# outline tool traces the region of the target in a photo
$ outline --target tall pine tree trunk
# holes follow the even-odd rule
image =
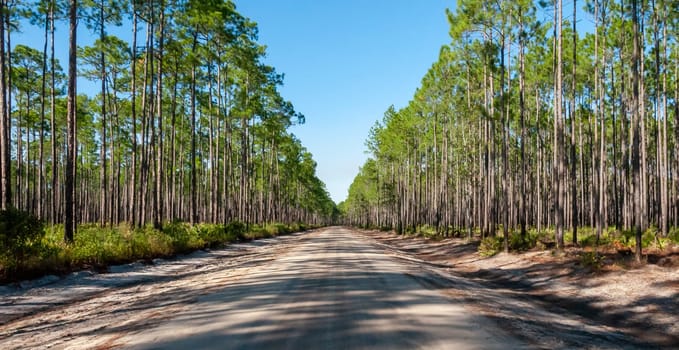
[[[571,167],[570,171],[571,201],[571,224],[573,233],[572,238],[572,243],[577,246],[578,243],[577,238],[578,214],[577,197],[576,150],[575,126],[576,112],[576,98],[577,94],[576,89],[577,46],[576,16],[577,10],[577,0],[573,0],[573,5],[573,54],[572,71],[571,104],[570,131],[571,135],[570,152],[570,157]]]
[[[633,45],[632,68],[633,91],[632,102],[632,144],[631,156],[632,160],[632,177],[634,198],[638,199],[642,199],[642,177],[640,163],[640,145],[641,141],[640,128],[641,121],[640,104],[640,71],[639,73],[640,52],[637,0],[632,0],[632,23]],[[642,254],[642,235],[643,215],[644,205],[635,199],[632,204],[633,206],[633,229],[636,241],[635,254],[637,262],[641,262]]]
[[[77,0],[70,0],[69,21],[69,56],[67,110],[67,153],[65,183],[65,231],[64,238],[67,243],[73,242],[74,238],[76,222],[75,214],[76,210],[75,196],[76,192],[75,184],[77,151],[76,148],[76,100],[77,96],[76,81],[77,68],[76,64],[77,42],[76,36],[77,30]]]

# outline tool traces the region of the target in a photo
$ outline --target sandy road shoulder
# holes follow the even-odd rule
[[[246,274],[249,269],[266,263],[287,252],[302,239],[317,232],[311,231],[303,233],[231,245],[223,249],[197,252],[174,260],[158,261],[153,265],[132,264],[112,267],[112,272],[104,274],[76,273],[47,285],[3,291],[0,315],[0,348],[7,349],[18,348],[84,346],[90,348],[105,345],[126,329],[147,326],[171,316],[174,309],[186,307],[196,297]]]

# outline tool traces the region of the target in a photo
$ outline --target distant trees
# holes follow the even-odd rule
[[[330,220],[336,209],[323,184],[315,175],[316,165],[308,151],[286,130],[294,123],[303,123],[304,117],[277,92],[283,76],[262,62],[265,48],[257,43],[257,25],[238,13],[232,1],[155,0],[131,1],[86,0],[40,0],[12,2],[12,17],[6,1],[0,1],[0,117],[0,206],[26,210],[53,223],[65,223],[65,240],[73,241],[77,223],[84,222],[112,225],[125,221],[137,226],[180,220],[221,223],[240,221],[247,223],[292,222],[321,223]],[[45,33],[39,49],[9,45],[10,30],[18,25],[37,25]],[[84,24],[97,39],[91,46],[77,47],[76,23]],[[54,55],[54,46],[69,44],[68,72],[64,73]],[[79,94],[75,84],[78,74],[98,85],[98,89]],[[130,42],[110,34],[109,28],[129,24]],[[70,26],[68,42],[54,37],[55,28],[62,20]]]
[[[562,1],[541,2],[543,19],[539,21],[534,1],[459,1],[456,12],[448,12],[452,42],[442,48],[437,62],[430,68],[409,104],[399,111],[389,107],[382,120],[373,127],[367,142],[371,156],[355,178],[343,207],[348,221],[354,224],[391,227],[400,232],[427,225],[442,234],[480,231],[482,236],[495,235],[501,227],[506,247],[508,229],[525,234],[528,226],[540,230],[554,226],[557,248],[562,249],[567,229],[577,245],[577,227],[596,227],[598,236],[609,225],[634,233],[637,258],[641,258],[642,233],[655,226],[658,235],[668,235],[670,226],[679,226],[679,178],[674,175],[679,167],[679,143],[671,128],[679,129],[679,76],[674,68],[679,62],[675,20],[678,5],[669,1],[589,0],[583,5],[595,26],[593,33],[577,32],[577,1],[571,11],[564,9]]]

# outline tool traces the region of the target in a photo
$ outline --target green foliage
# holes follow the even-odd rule
[[[515,232],[510,234],[509,241],[509,249],[513,251],[523,251],[531,249],[535,247],[540,236],[536,230],[530,230],[526,233],[525,237],[521,237],[520,233]]]
[[[30,215],[16,210],[0,212],[1,241],[3,255],[0,256],[0,281],[27,278],[46,273],[58,273],[75,269],[93,267],[101,268],[109,265],[176,255],[208,247],[217,247],[231,242],[268,237],[305,230],[307,226],[299,224],[286,225],[278,223],[261,226],[253,226],[249,229],[241,222],[232,222],[226,225],[218,224],[200,224],[194,225],[178,221],[165,224],[161,232],[150,226],[132,229],[126,224],[103,228],[93,224],[80,225],[73,244],[64,244],[63,239],[63,225],[51,226],[44,230],[41,222]]]
[[[600,255],[596,252],[592,251],[584,252],[580,255],[580,264],[585,267],[587,267],[593,270],[600,270],[603,266],[604,260],[602,255]]]
[[[166,225],[164,225],[162,232],[166,235],[171,238],[173,249],[176,252],[181,253],[201,248],[207,244],[210,245],[212,244],[201,234],[202,224],[194,226],[186,223],[176,221]]]
[[[418,234],[423,236],[427,238],[436,238],[437,236],[436,228],[428,225],[422,225],[417,228],[417,230]]]
[[[616,242],[620,245],[625,246],[629,248],[634,248],[636,245],[636,241],[635,234],[633,230],[623,230],[620,237],[612,239],[614,244]],[[655,242],[657,233],[657,228],[651,227],[642,233],[642,248],[647,248]]]
[[[77,239],[72,247],[68,247],[72,260],[72,264],[77,265],[89,264],[90,265],[101,265],[105,262],[115,263],[122,262],[133,253],[130,249],[130,245],[124,237],[118,230],[109,228],[98,228],[91,225],[89,226],[81,226]]]
[[[594,234],[590,234],[589,235],[585,235],[585,236],[580,238],[579,243],[581,246],[586,247],[594,247],[596,244],[596,235]]]
[[[191,195],[212,200],[211,205],[217,205],[217,192],[229,197],[224,202],[236,203],[233,210],[243,213],[248,222],[254,222],[255,209],[265,204],[234,201],[234,197],[243,195],[256,201],[271,200],[277,204],[260,221],[267,222],[286,214],[285,223],[306,220],[318,225],[332,222],[337,214],[335,205],[317,174],[313,156],[289,130],[293,124],[302,124],[305,118],[278,91],[284,76],[265,63],[266,47],[258,43],[257,25],[238,12],[233,1],[162,2],[150,7],[140,2],[106,0],[101,3],[86,0],[78,10],[78,20],[91,31],[93,41],[77,50],[77,75],[97,84],[97,88],[81,91],[77,98],[77,173],[79,192],[88,194],[79,201],[75,215],[81,218],[99,218],[100,224],[125,221],[143,226],[148,221],[172,222],[176,217],[189,217],[189,211],[206,211],[207,201],[190,202]],[[13,132],[7,144],[12,144],[10,171],[19,194],[13,201],[23,209],[35,210],[39,217],[51,217],[52,198],[64,198],[62,186],[45,186],[58,172],[66,155],[67,77],[57,59],[42,54],[42,40],[29,40],[34,47],[19,44],[14,47],[6,64],[12,83],[6,87],[11,90],[14,103],[9,117]],[[208,227],[192,231],[175,224],[169,232],[174,247],[181,251],[205,244],[212,245],[233,235],[245,240],[243,227],[232,227],[223,232]],[[125,25],[124,31],[146,27],[151,22],[173,30],[158,30],[149,34],[155,43],[164,42],[163,50],[156,55],[130,40],[132,33],[118,38],[110,28]],[[149,205],[150,213],[138,214],[142,198],[152,198],[152,191],[158,191],[160,178],[180,173],[188,174],[183,182],[175,175],[160,194],[168,204],[197,203],[198,208],[184,207],[184,213]],[[13,21],[37,28],[49,28],[48,6],[42,2],[31,5],[18,2]],[[246,180],[248,194],[225,190],[222,179],[232,185]],[[114,176],[120,188],[135,188],[134,197],[111,192]],[[151,161],[150,157],[162,159],[150,179],[143,168]],[[168,116],[143,129],[152,113]],[[147,79],[158,82],[150,92],[141,89]],[[212,211],[204,220],[211,223],[221,222]],[[193,182],[208,185],[186,191],[187,185]],[[57,28],[62,25],[60,9],[56,7]],[[110,207],[130,209],[114,214]],[[217,103],[213,96],[228,96]],[[148,71],[147,63],[157,68]],[[226,151],[213,153],[218,147]]]
[[[670,231],[668,235],[669,240],[675,244],[679,244],[679,227],[676,227],[671,230]]]
[[[499,236],[494,237],[487,237],[481,240],[480,244],[478,248],[479,255],[483,257],[490,257],[495,255],[499,253],[503,248],[503,238]]]
[[[227,224],[224,229],[226,235],[233,237],[237,240],[243,240],[246,238],[245,235],[247,231],[247,226],[243,223],[239,221],[234,221]]]
[[[10,207],[9,209],[0,211],[0,263],[7,268],[17,268],[24,258],[41,250],[44,233],[43,223],[33,215]]]

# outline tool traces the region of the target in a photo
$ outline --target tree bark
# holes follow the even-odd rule
[[[69,21],[70,25],[69,30],[69,65],[68,86],[67,109],[67,155],[65,181],[65,231],[64,238],[67,243],[73,242],[76,229],[76,220],[75,216],[76,210],[75,195],[76,193],[75,182],[77,158],[76,141],[76,103],[77,93],[76,82],[77,68],[76,63],[77,45],[76,47],[77,40],[76,36],[77,30],[77,0],[70,0]]]

